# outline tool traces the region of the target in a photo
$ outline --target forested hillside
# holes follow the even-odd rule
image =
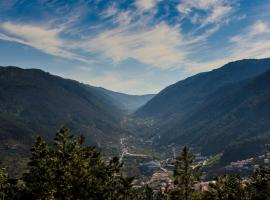
[[[0,67],[0,137],[1,143],[0,145],[2,161],[16,161],[21,156],[26,157],[29,153],[29,148],[32,143],[34,138],[39,135],[49,140],[51,140],[56,130],[62,126],[66,126],[78,134],[85,134],[87,137],[87,143],[96,145],[108,152],[117,153],[116,149],[119,142],[119,135],[125,132],[120,128],[120,124],[123,114],[118,105],[111,97],[101,92],[96,89],[72,80],[64,79],[36,69],[22,69],[15,67]]]
[[[135,113],[135,117],[155,121],[152,125],[146,128],[147,136],[155,139],[157,146],[173,144],[180,145],[189,144],[206,154],[213,154],[225,151],[223,161],[229,161],[242,159],[259,154],[263,152],[264,145],[270,142],[269,131],[270,133],[270,119],[269,115],[270,107],[270,73],[265,71],[270,70],[270,59],[263,59],[261,60],[243,60],[230,63],[218,69],[208,72],[199,74],[177,83],[166,88],[158,94],[144,106]]]

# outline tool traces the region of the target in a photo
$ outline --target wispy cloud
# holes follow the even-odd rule
[[[270,34],[269,21],[267,17],[267,12],[260,11],[264,16],[258,21],[257,11],[255,7],[252,17],[240,9],[242,1],[238,0],[178,0],[172,1],[154,0],[111,1],[104,5],[105,0],[91,1],[80,0],[74,3],[63,2],[59,4],[58,1],[38,1],[26,6],[24,13],[29,9],[37,9],[38,12],[31,14],[29,18],[40,15],[40,19],[34,19],[24,18],[18,19],[0,16],[0,40],[23,44],[34,48],[47,54],[62,58],[63,59],[54,59],[71,65],[75,63],[74,67],[68,66],[73,69],[72,73],[78,73],[72,77],[91,84],[104,86],[112,89],[126,91],[130,88],[139,88],[138,91],[143,89],[144,79],[150,79],[161,74],[169,74],[162,83],[162,87],[170,83],[171,74],[176,73],[174,80],[199,72],[219,67],[229,61],[245,58],[257,58],[270,56]],[[120,73],[122,67],[129,65],[143,71],[136,74],[136,78],[126,78],[126,73]],[[8,12],[14,4],[0,2],[1,9]],[[161,81],[157,80],[148,90],[158,90],[156,85]],[[153,75],[146,75],[146,71],[156,73]],[[238,23],[242,25],[241,29],[237,27]],[[21,17],[22,10],[17,14]],[[138,76],[145,77],[138,80]],[[231,23],[234,28],[230,28]]]
[[[28,25],[21,25],[15,24],[8,22],[6,22],[1,25],[1,28],[8,34],[1,34],[0,38],[3,40],[7,40],[20,43],[31,46],[38,49],[43,51],[46,53],[62,57],[68,57],[68,58],[72,56],[73,55],[66,51],[61,48],[62,47],[64,42],[58,37],[58,34],[62,31],[59,29],[44,29],[39,27]]]
[[[119,28],[102,32],[102,33],[92,38],[86,43],[84,43],[84,49],[91,52],[98,52],[101,56],[111,60],[116,63],[123,61],[129,58],[132,58],[146,64],[165,69],[167,69],[177,65],[185,56],[185,52],[181,48],[185,42],[182,35],[176,27],[171,27],[164,23],[162,23],[150,28],[147,27],[139,29],[135,31],[128,28]]]
[[[100,33],[72,41],[65,38],[61,37],[62,34],[69,31],[69,26],[61,25],[60,28],[50,28],[27,24],[18,24],[7,22],[3,23],[0,28],[5,32],[0,35],[0,39],[16,42],[30,46],[52,55],[64,58],[77,60],[88,63],[93,59],[86,58],[87,55],[97,55],[94,59],[97,61],[106,60],[117,64],[131,58],[151,67],[157,68],[163,70],[182,67],[190,60],[189,55],[197,51],[197,46],[205,40],[219,29],[219,24],[206,30],[206,31],[199,35],[191,35],[183,33],[180,24],[170,25],[163,21],[156,24],[147,23],[153,18],[148,18],[135,11],[129,9],[122,11],[113,5],[102,13],[102,17],[113,17],[109,20],[117,25],[116,27],[104,29],[104,27],[98,27],[101,29]],[[75,49],[88,53],[82,55],[77,53],[73,53]],[[138,18],[143,20],[133,20]]]
[[[142,11],[148,11],[154,9],[152,8],[156,8],[155,7],[160,0],[135,0],[135,3],[138,8]]]
[[[79,66],[77,66],[76,69],[81,70],[81,71],[89,73],[89,72],[93,72],[94,70],[95,69],[89,66],[85,66],[81,65]]]
[[[5,22],[0,27],[3,31],[0,36],[0,39],[21,43],[35,48],[48,54],[64,58],[79,60],[86,63],[89,63],[91,55],[98,55],[93,58],[97,61],[104,60],[111,61],[116,64],[131,58],[151,67],[155,67],[163,70],[183,67],[183,63],[187,62],[190,58],[190,55],[197,51],[197,47],[200,43],[205,41],[220,28],[219,23],[211,27],[198,34],[183,33],[181,24],[169,24],[164,21],[153,22],[154,14],[149,14],[145,15],[145,11],[153,10],[157,8],[157,4],[162,0],[151,0],[147,1],[141,0],[135,0],[134,3],[137,7],[137,9],[130,8],[121,10],[116,3],[113,3],[99,14],[100,18],[114,25],[106,27],[99,26],[96,34],[84,35],[75,41],[61,36],[66,33],[69,34],[75,30],[81,30],[80,27],[71,27],[81,15],[77,12],[82,8],[77,5],[74,14],[75,17],[68,17],[65,23],[61,23],[56,26],[42,26]],[[204,19],[202,24],[215,23],[220,20],[227,14],[231,12],[232,7],[223,0],[188,0],[190,1],[183,0],[178,6],[178,10],[187,16],[195,9],[201,9],[209,13]],[[54,20],[49,23],[59,23],[59,20]],[[84,7],[82,13],[86,13]]]
[[[148,66],[164,70],[184,67],[183,64],[189,60],[189,55],[197,51],[197,48],[200,42],[204,42],[221,27],[219,24],[216,25],[204,30],[202,33],[198,34],[183,33],[182,30],[181,24],[169,24],[164,21],[152,24],[154,15],[146,15],[136,10],[128,9],[121,11],[113,5],[103,12],[101,16],[108,16],[113,17],[109,20],[118,26],[111,28],[106,28],[98,34],[90,36],[88,40],[78,44],[84,51],[94,53],[99,56],[99,59],[106,60],[117,64],[130,58],[134,59]],[[153,1],[134,1],[140,10],[154,10],[160,0],[155,0]],[[209,21],[214,20],[209,18]],[[218,15],[216,12],[214,16]],[[223,11],[217,11],[218,13]]]
[[[60,28],[51,28],[51,29],[38,26],[21,24],[17,24],[8,22],[4,22],[0,27],[5,33],[0,33],[0,39],[19,43],[30,46],[51,55],[55,56],[69,59],[73,59],[82,61],[86,61],[86,60],[66,49],[69,47],[69,43],[61,38],[60,33],[64,30]]]
[[[211,24],[219,23],[231,14],[232,14],[235,9],[234,7],[235,1],[221,0],[182,0],[177,7],[178,11],[185,16],[185,17],[190,19],[192,23],[197,24],[201,24],[201,27]],[[197,12],[199,9],[200,13]]]
[[[262,21],[257,21],[257,22],[253,24],[249,27],[242,31],[244,32],[240,34],[232,37],[230,40],[232,44],[231,51],[231,53],[235,59],[244,58],[257,58],[270,57],[270,25]]]
[[[246,28],[241,31],[240,33],[229,38],[230,45],[221,49],[217,52],[217,56],[215,56],[211,59],[208,59],[208,61],[198,62],[191,61],[187,62],[188,68],[186,69],[192,73],[197,73],[197,72],[210,70],[214,68],[217,68],[231,61],[233,61],[248,58],[257,58],[257,59],[261,58],[270,57],[270,25],[265,22],[259,20],[253,24]]]
[[[101,74],[103,75],[97,75],[94,77],[92,77],[84,81],[85,82],[92,85],[104,87],[115,91],[127,91],[131,88],[136,88],[140,85],[142,84],[140,80],[133,78],[135,79],[128,79],[118,74],[114,73],[110,72],[112,73]],[[149,92],[148,90],[147,92]]]
[[[119,10],[116,6],[115,4],[114,4],[110,6],[105,10],[100,13],[101,18],[108,18],[116,15],[119,11]]]

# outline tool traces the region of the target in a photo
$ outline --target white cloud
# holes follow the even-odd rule
[[[100,16],[103,18],[108,18],[113,16],[117,14],[119,11],[116,7],[117,6],[113,5],[111,6],[107,9],[105,11],[101,12]]]
[[[93,67],[85,66],[77,66],[76,68],[82,71],[87,72],[93,72],[94,70],[94,68]]]
[[[83,81],[91,85],[99,86],[116,91],[128,91],[131,89],[129,88],[134,88],[138,87],[141,83],[142,82],[137,79],[127,79],[122,76],[118,74],[114,73],[110,72],[112,73],[109,73],[93,77],[89,78],[90,79]]]
[[[189,14],[194,9],[204,10],[208,10],[217,4],[218,1],[216,0],[183,0],[178,6],[178,11],[185,14]]]
[[[233,9],[231,6],[227,6],[222,5],[215,7],[211,12],[209,16],[204,20],[204,23],[207,24],[218,22],[225,17],[230,13],[231,13]]]
[[[231,43],[228,47],[220,49],[220,52],[210,60],[203,62],[199,62],[201,63],[188,60],[187,65],[189,67],[185,68],[192,74],[200,72],[209,70],[220,67],[229,62],[242,59],[251,58],[256,58],[258,59],[263,58],[270,57],[270,25],[262,21],[258,21],[251,25],[247,28],[242,30],[242,32],[230,38]]]
[[[246,15],[250,14],[236,14],[239,0],[185,0],[165,1],[167,11],[164,16],[157,17],[155,14],[159,7],[157,5],[161,0],[132,0],[132,5],[124,9],[120,7],[118,2],[110,3],[108,8],[95,14],[99,17],[100,23],[92,23],[82,24],[80,20],[90,12],[96,12],[97,7],[89,9],[83,1],[79,1],[78,5],[67,15],[62,14],[73,7],[63,7],[50,17],[46,18],[41,25],[5,22],[0,24],[0,39],[23,44],[30,46],[48,54],[67,59],[73,59],[83,61],[80,66],[74,65],[71,77],[91,84],[103,86],[116,90],[129,91],[133,88],[152,91],[160,80],[155,81],[152,87],[143,85],[145,79],[152,81],[155,75],[147,76],[145,70],[146,66],[150,66],[146,69],[156,74],[163,73],[178,73],[177,79],[185,73],[189,75],[195,73],[219,67],[230,61],[246,58],[253,58],[270,57],[270,25],[262,21],[258,21],[248,28],[242,28],[242,32],[232,37],[226,44],[226,38],[217,45],[215,39],[209,42],[208,38],[219,30],[227,22],[242,20],[247,16],[247,21],[252,18]],[[117,67],[109,73],[106,67],[109,61],[116,65],[130,58],[143,63],[139,68],[144,70],[140,80],[135,80],[121,73]],[[170,8],[176,2],[179,15],[172,19],[168,20]],[[188,19],[195,25],[182,30],[181,25],[184,19]],[[97,63],[91,63],[93,57]],[[52,3],[52,9],[56,6]],[[169,76],[163,79],[170,79]]]
[[[143,11],[147,11],[152,9],[155,8],[156,4],[160,1],[158,0],[135,0],[135,3],[138,8]]]
[[[186,42],[183,38],[177,27],[171,27],[164,23],[161,23],[151,28],[139,28],[135,30],[128,28],[119,28],[105,31],[98,35],[92,38],[86,43],[85,42],[82,44],[84,49],[90,52],[97,52],[102,56],[106,58],[111,60],[116,63],[123,61],[129,58],[135,59],[143,63],[157,67],[162,69],[166,69],[170,68],[175,67],[185,58],[185,54],[184,46]]]
[[[79,60],[89,64],[92,59],[86,59],[79,55],[75,54],[70,50],[75,49],[79,49],[91,53],[98,53],[101,59],[108,59],[116,63],[132,58],[145,64],[162,69],[167,69],[177,67],[186,56],[186,50],[184,47],[189,42],[185,40],[178,27],[174,27],[170,26],[165,23],[160,23],[152,27],[139,23],[119,22],[119,26],[113,29],[105,30],[99,34],[95,35],[90,38],[77,41],[71,41],[60,37],[60,35],[66,31],[62,28],[45,28],[40,26],[20,24],[5,22],[0,27],[1,32],[0,35],[0,39],[19,43],[30,46],[48,54],[64,58]],[[94,58],[98,60],[99,58]]]
[[[257,35],[270,33],[270,29],[269,25],[268,25],[265,23],[261,21],[257,21],[254,25],[250,27],[250,32],[247,34],[250,36],[255,36]]]
[[[118,13],[112,21],[120,26],[127,26],[131,23],[132,19],[132,14],[131,12],[127,10],[128,11],[119,11]]]
[[[71,26],[54,26],[62,28],[50,28],[33,25],[16,24],[8,22],[3,23],[0,27],[5,32],[0,35],[0,39],[21,43],[35,48],[52,55],[64,58],[79,60],[89,64],[93,55],[97,56],[94,59],[99,62],[104,60],[111,61],[116,64],[131,58],[151,67],[155,67],[163,70],[177,68],[182,68],[189,59],[190,55],[197,51],[197,46],[202,45],[207,41],[207,38],[217,31],[221,27],[218,25],[213,26],[196,35],[191,33],[184,34],[179,24],[175,25],[169,25],[165,22],[161,21],[156,24],[152,24],[153,17],[152,14],[146,15],[140,11],[131,9],[121,10],[117,8],[116,4],[112,4],[111,6],[100,14],[100,18],[110,18],[108,22],[113,24],[114,28],[98,26],[98,30],[95,30],[96,33],[90,36],[85,35],[76,41],[72,41],[62,37],[63,33],[69,33]],[[228,10],[221,6],[217,7],[217,0],[190,0],[188,1],[183,1],[181,5],[187,8],[193,9],[194,7],[207,10],[213,7],[220,8],[207,18],[208,23],[213,22],[216,18],[220,18]],[[135,2],[140,10],[150,10],[154,9],[160,0],[136,0]],[[88,54],[80,54],[82,51]],[[201,20],[199,15],[197,20]],[[85,58],[89,55],[89,58]]]
[[[31,25],[16,24],[8,22],[4,22],[0,27],[5,33],[0,33],[0,39],[19,43],[30,46],[37,49],[42,51],[48,54],[64,58],[72,59],[83,60],[83,59],[71,52],[65,49],[69,46],[65,40],[61,39],[59,35],[63,30],[60,28],[49,29],[47,28]]]
[[[207,25],[221,22],[224,18],[228,17],[234,11],[234,7],[233,6],[235,1],[221,0],[182,0],[177,7],[178,11],[191,20],[192,23],[200,23],[202,27]],[[204,12],[198,15],[198,10]]]
[[[213,59],[206,62],[200,62],[199,57],[195,57],[198,53],[198,48],[207,42],[207,38],[219,30],[221,24],[216,24],[206,29],[198,35],[190,34],[184,34],[179,25],[169,25],[162,21],[152,26],[147,23],[152,19],[140,20],[133,20],[137,17],[141,19],[138,13],[134,13],[130,10],[120,11],[116,12],[117,7],[112,7],[107,10],[106,17],[114,16],[110,20],[118,25],[116,27],[104,29],[104,27],[98,27],[102,31],[98,34],[82,38],[77,41],[70,41],[61,37],[61,34],[66,32],[65,27],[59,28],[49,28],[31,25],[17,24],[6,22],[0,25],[0,32],[0,39],[25,44],[52,55],[64,58],[75,59],[88,63],[90,59],[85,59],[85,53],[83,57],[72,52],[73,49],[78,49],[93,55],[99,55],[95,58],[98,62],[106,59],[116,64],[131,58],[136,60],[146,65],[163,70],[178,68],[184,68],[190,71],[197,72],[219,66],[229,61],[243,58],[267,56],[270,51],[269,38],[270,28],[266,23],[259,21],[249,28],[244,30],[245,34],[240,34],[231,38],[231,45],[228,49],[226,56],[220,54],[220,59],[215,59],[215,55]],[[226,13],[231,12],[233,8],[224,3],[226,1],[208,0],[191,0],[182,2],[177,8],[188,14],[193,11],[194,8],[209,11],[208,17],[203,19],[205,23],[214,23],[218,20],[221,20]],[[111,77],[107,76],[110,81],[108,85],[116,79],[115,75]],[[81,67],[80,71],[91,71],[91,68]],[[199,15],[197,20],[201,20]],[[155,8],[150,6],[149,9]]]
[[[257,58],[270,57],[270,26],[264,22],[260,21],[258,21],[246,29],[243,30],[243,33],[240,34],[232,37],[230,40],[232,44],[231,51],[232,54],[235,59],[248,58]]]

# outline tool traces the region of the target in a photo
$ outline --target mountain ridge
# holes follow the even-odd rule
[[[231,161],[234,159],[244,159],[257,153],[262,150],[261,144],[265,141],[270,143],[270,136],[266,133],[270,132],[270,118],[268,113],[270,106],[270,58],[260,60],[254,59],[246,59],[229,63],[222,67],[209,72],[202,73],[186,79],[166,88],[158,94],[144,106],[134,113],[136,118],[154,120],[154,123],[145,128],[146,136],[153,138],[157,147],[171,145],[187,145],[196,148],[203,153],[209,155],[224,152],[224,161]],[[250,150],[237,148],[237,144],[244,146],[249,146]],[[232,149],[237,149],[241,154],[241,156],[237,156],[236,152]],[[140,111],[148,106],[148,108],[142,112]],[[257,141],[251,145],[250,141]],[[155,103],[160,101],[164,104]],[[253,147],[258,151],[252,150]],[[152,102],[154,104],[149,106]]]
[[[238,61],[231,62],[227,64],[220,68],[215,69],[211,71],[207,72],[200,73],[177,82],[165,88],[152,99],[143,106],[136,111],[134,115],[136,117],[157,117],[157,118],[170,115],[172,111],[175,112],[175,111],[184,110],[189,107],[191,103],[198,104],[202,101],[204,97],[213,92],[219,87],[226,84],[231,82],[243,80],[251,76],[258,75],[269,69],[270,58],[261,59],[261,60],[255,59],[245,59]],[[262,70],[256,70],[253,66],[249,66],[247,71],[246,69],[243,74],[239,73],[244,71],[241,69],[243,65],[248,64],[250,65],[250,62],[254,63],[258,63],[262,66]],[[238,73],[233,74],[229,71],[234,68],[234,71],[238,71]],[[214,81],[215,84],[218,79],[219,85],[212,86]],[[211,79],[207,80],[208,76],[213,75]],[[193,93],[196,92],[197,97],[189,93]],[[160,107],[158,112],[155,107]],[[226,75],[226,77],[219,76],[221,75],[219,74]],[[211,88],[207,87],[212,84]],[[207,82],[203,82],[205,78]],[[182,97],[179,93],[183,94]],[[180,93],[178,90],[182,90]]]
[[[102,92],[103,92],[112,98],[118,103],[120,108],[125,112],[127,112],[127,114],[131,114],[146,103],[155,96],[155,94],[151,94],[137,95],[127,94],[119,92],[112,91],[102,87],[95,87]]]

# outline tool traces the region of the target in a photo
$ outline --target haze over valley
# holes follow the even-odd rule
[[[127,157],[143,157],[160,162],[173,157],[173,151],[185,145],[192,147],[195,152],[209,157],[217,155],[221,155],[219,162],[220,166],[225,166],[238,160],[243,160],[263,154],[265,145],[269,142],[270,120],[268,115],[269,111],[269,84],[270,58],[258,60],[251,59],[232,62],[212,71],[198,74],[167,87],[155,95],[131,95],[115,92],[109,90],[80,83],[76,81],[62,78],[37,69],[23,69],[16,67],[1,67],[0,73],[1,91],[1,153],[4,162],[14,162],[19,157],[27,159],[34,138],[40,135],[50,141],[57,129],[63,126],[69,127],[75,134],[84,134],[89,145],[96,145],[107,156],[119,155],[123,159]]]
[[[173,1],[157,0],[125,0],[121,1],[89,0],[70,1],[60,0],[0,0],[0,199],[69,199],[170,200],[181,199],[188,200],[225,199],[270,199],[270,7],[270,2],[266,0],[177,0]]]

